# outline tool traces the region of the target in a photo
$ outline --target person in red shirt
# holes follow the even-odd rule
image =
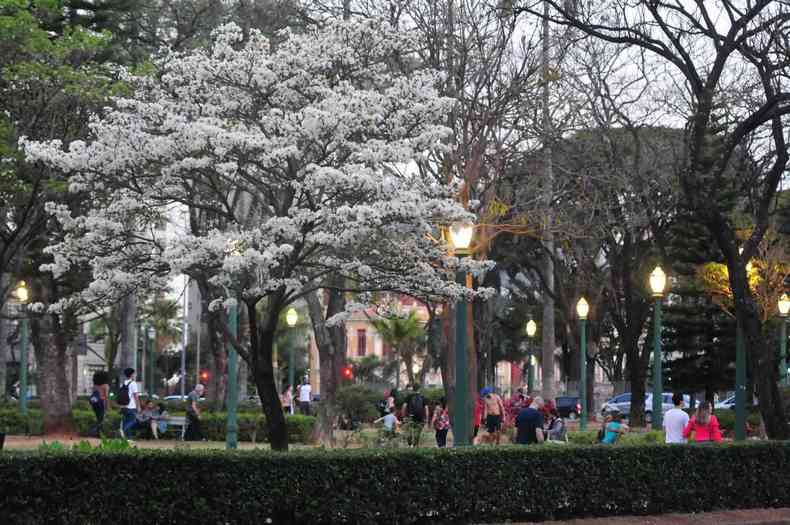
[[[704,401],[698,408],[695,416],[690,419],[683,432],[683,436],[688,439],[692,432],[694,433],[694,442],[721,442],[722,438],[718,420],[712,413],[711,405]]]

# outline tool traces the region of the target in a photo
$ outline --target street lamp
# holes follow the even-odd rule
[[[589,305],[585,298],[581,297],[578,302],[576,308],[580,324],[580,400],[581,407],[580,430],[585,431],[587,427],[587,385],[586,368],[587,362],[586,355],[587,349],[586,324],[589,312]]]
[[[455,446],[466,446],[470,444],[469,434],[470,426],[470,402],[468,388],[468,370],[466,341],[467,335],[467,308],[466,301],[462,298],[456,302],[456,309],[455,356],[456,360],[455,381],[455,408],[453,432]],[[449,227],[449,238],[454,254],[459,256],[470,255],[470,248],[474,232],[474,224],[460,223]],[[468,274],[459,274],[457,277],[458,283],[471,288]]]
[[[156,329],[150,324],[147,330],[147,336],[146,343],[148,347],[148,373],[146,377],[148,389],[149,400],[153,399],[153,396],[155,392],[155,365],[156,343]]]
[[[653,297],[655,299],[654,316],[653,372],[652,426],[653,430],[658,430],[662,429],[663,411],[662,357],[661,352],[661,303],[666,285],[666,275],[660,266],[657,266],[650,275],[649,282]]]
[[[532,341],[537,331],[537,325],[534,320],[530,319],[526,326],[526,332],[529,338],[528,347],[529,345],[528,370],[528,396],[534,391],[534,373],[535,359],[532,353],[533,350]]]
[[[19,380],[20,386],[19,400],[20,412],[23,416],[27,416],[27,392],[28,388],[27,383],[28,353],[28,323],[27,314],[25,307],[29,300],[29,292],[27,287],[25,281],[20,281],[16,289],[16,296],[20,304],[22,305],[21,310],[22,315],[20,319],[20,376]]]
[[[228,390],[228,408],[226,438],[226,449],[236,449],[238,445],[238,428],[237,417],[238,395],[237,379],[238,371],[238,352],[232,342],[229,349],[227,386]],[[233,339],[237,339],[238,327],[238,307],[235,300],[228,310],[228,325],[230,335]]]
[[[780,351],[779,372],[780,382],[787,383],[787,338],[786,323],[788,316],[790,313],[790,298],[785,292],[780,298],[778,302],[778,307],[780,318]]]
[[[295,351],[294,346],[290,340],[290,330],[289,333],[289,382],[290,404],[290,413],[294,415],[294,393],[295,371]],[[298,322],[298,313],[295,308],[291,307],[286,314],[286,323],[289,328],[293,328]]]

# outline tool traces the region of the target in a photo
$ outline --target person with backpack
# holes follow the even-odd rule
[[[96,423],[88,431],[88,436],[99,437],[109,401],[109,375],[106,371],[100,370],[93,373],[93,390],[89,400],[90,405],[94,412],[96,419]]]
[[[140,406],[138,385],[135,380],[135,370],[132,368],[126,368],[124,372],[125,379],[120,387],[116,398],[116,402],[121,408],[122,419],[121,434],[122,438],[131,439],[133,436],[134,429],[137,423],[137,410]]]
[[[418,385],[410,385],[411,392],[402,407],[402,411],[405,415],[406,421],[404,428],[407,438],[407,443],[409,447],[416,447],[419,445],[422,429],[428,422],[428,411],[423,397],[419,390]]]
[[[703,401],[697,409],[696,415],[691,418],[683,432],[684,438],[688,439],[692,432],[694,433],[694,441],[698,443],[712,443],[710,442],[720,443],[722,440],[718,419],[712,413],[711,404]]]
[[[441,398],[437,406],[434,408],[432,420],[432,424],[435,430],[435,435],[438,448],[445,448],[448,433],[450,426],[450,420],[446,400],[445,398]]]

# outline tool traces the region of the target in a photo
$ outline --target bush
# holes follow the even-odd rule
[[[23,418],[16,409],[2,409],[0,413],[0,431],[10,435],[39,435],[43,433],[43,424],[40,410],[29,410],[27,419]],[[238,413],[239,436],[239,441],[251,441],[266,442],[267,432],[264,415],[257,413]],[[316,417],[295,415],[285,417],[290,443],[311,443]],[[215,441],[225,441],[226,413],[215,413],[207,412],[203,414],[202,428],[206,438]],[[82,436],[88,436],[90,428],[96,423],[93,411],[75,410],[72,415],[77,433]],[[118,411],[112,410],[106,414],[102,430],[105,435],[114,435],[120,426],[121,416]],[[184,415],[181,413],[170,413],[174,415]]]
[[[371,422],[380,416],[376,405],[383,397],[381,393],[364,385],[348,385],[338,389],[336,396],[336,400],[337,406],[341,413],[346,416],[352,421],[361,422]]]
[[[455,523],[552,520],[592,516],[631,515],[790,506],[790,476],[775,475],[790,469],[790,443],[760,443],[724,446],[527,447],[512,446],[435,450],[386,450],[304,451],[287,453],[198,451],[64,452],[0,454],[0,492],[3,496],[4,524],[67,524],[102,523],[110,517],[119,524],[139,523],[140,515],[127,509],[145,509],[161,523],[186,523],[196,518],[205,523]],[[399,494],[377,489],[386,475]],[[96,487],[111,487],[114,494],[124,494],[123,498],[110,497]],[[156,490],[139,490],[143,482]]]

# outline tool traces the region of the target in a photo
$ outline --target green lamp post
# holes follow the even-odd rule
[[[455,357],[456,361],[455,380],[455,413],[453,419],[453,430],[454,446],[470,446],[470,427],[471,405],[469,395],[468,381],[467,330],[467,303],[463,298],[457,301],[455,311]],[[454,224],[449,229],[449,236],[455,255],[462,257],[469,254],[475,226],[471,224]],[[465,273],[460,273],[457,277],[459,284],[469,287],[468,279],[469,275]]]
[[[535,358],[533,354],[533,346],[532,341],[536,334],[537,330],[537,325],[534,320],[530,319],[526,326],[526,332],[529,338],[528,367],[528,390],[527,395],[531,396],[531,394],[534,390],[535,362]]]
[[[293,342],[290,339],[291,330],[289,330],[288,344],[289,348],[289,372],[290,413],[294,415],[294,399],[295,365],[295,350]],[[286,314],[286,323],[289,328],[293,328],[298,322],[298,313],[295,308],[290,308]]]
[[[584,432],[587,428],[588,417],[587,402],[587,375],[586,371],[587,365],[587,342],[586,325],[589,312],[589,305],[585,298],[581,297],[576,305],[577,313],[579,318],[580,328],[580,397],[581,410],[580,419],[580,430]]]
[[[780,383],[787,384],[787,326],[786,326],[788,315],[790,312],[790,297],[785,293],[780,298],[778,302],[778,307],[780,318],[780,330],[779,353],[779,375]]]
[[[28,323],[26,307],[29,299],[29,292],[27,287],[25,281],[20,281],[17,287],[16,292],[17,299],[21,305],[20,332],[20,367],[19,382],[20,386],[19,399],[20,414],[24,416],[27,415],[28,393],[27,375],[28,363]]]
[[[238,354],[234,345],[230,344],[228,355],[228,361],[227,398],[228,404],[226,438],[226,449],[236,449],[238,445],[238,425],[237,418],[238,396],[237,376],[238,374]],[[236,338],[238,331],[238,307],[235,302],[229,307],[228,314],[228,326],[231,337]]]
[[[666,284],[666,275],[660,266],[657,266],[650,275],[649,282],[653,297],[655,299],[654,314],[653,369],[652,423],[652,428],[659,431],[662,427],[663,417],[663,391],[662,368],[661,334],[662,324],[661,314],[662,300]]]

